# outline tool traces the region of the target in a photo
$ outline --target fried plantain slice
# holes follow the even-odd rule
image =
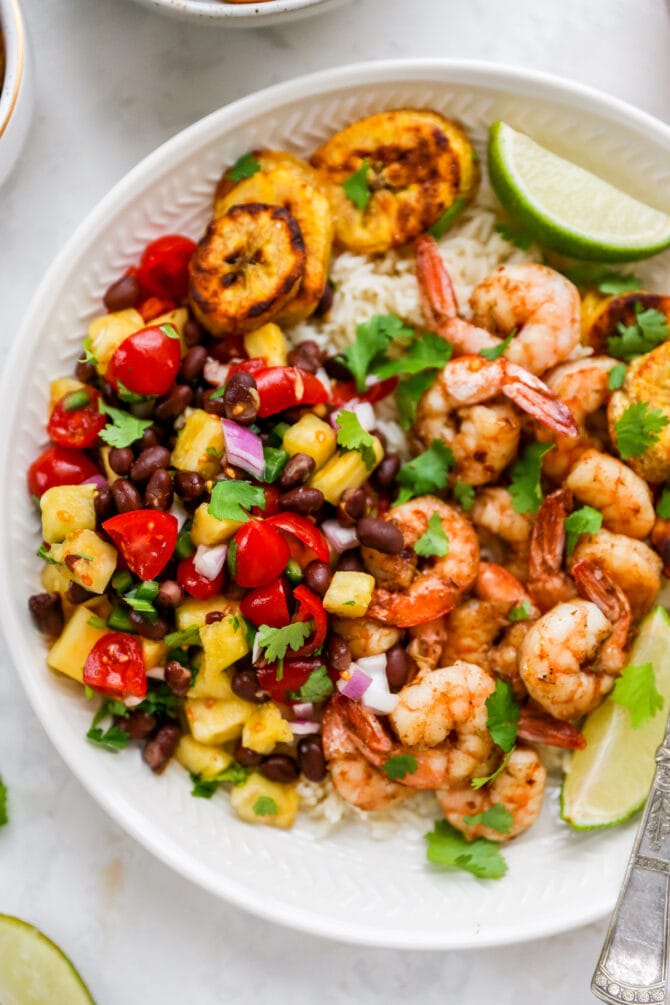
[[[598,353],[607,353],[608,339],[618,334],[618,325],[630,326],[636,323],[636,311],[657,310],[670,321],[670,296],[646,292],[642,290],[613,296],[605,297],[588,293],[582,302],[582,332],[584,340]]]
[[[227,212],[232,206],[255,202],[284,206],[299,223],[305,246],[305,266],[301,285],[297,293],[276,317],[279,324],[290,325],[309,317],[319,304],[328,275],[333,237],[333,219],[329,201],[321,189],[318,174],[309,164],[292,155],[279,151],[254,151],[252,156],[260,169],[249,177],[236,183],[225,172],[217,187],[214,206],[214,218]]]
[[[380,253],[411,240],[427,230],[460,197],[467,201],[473,197],[479,180],[479,171],[471,143],[461,126],[430,110],[401,109],[382,113],[360,120],[336,134],[313,154],[311,162],[328,184],[328,192],[335,220],[335,241],[341,246],[356,253]]]
[[[209,224],[205,235],[196,248],[190,263],[190,301],[195,317],[213,335],[241,334],[260,327],[275,317],[298,290],[304,270],[305,250],[299,224],[289,212],[282,207],[258,203],[250,203],[242,206],[235,206]]]

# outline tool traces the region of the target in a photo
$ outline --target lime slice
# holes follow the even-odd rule
[[[93,999],[72,964],[57,946],[35,927],[15,917],[0,914],[0,1002],[4,1005],[55,1005],[60,1002],[69,1005],[94,1005]]]
[[[603,261],[630,261],[648,257],[670,245],[670,217],[638,201],[593,174],[553,153],[503,122],[496,122],[490,129],[488,153],[489,171],[496,194],[507,211],[544,245],[575,258]]]
[[[629,664],[639,665],[651,662],[654,668],[656,686],[664,700],[664,708],[636,730],[632,728],[628,709],[615,703],[610,696],[586,718],[583,729],[587,743],[585,748],[572,754],[563,784],[561,807],[561,817],[576,829],[588,829],[612,826],[624,821],[642,808],[649,793],[655,769],[655,753],[663,739],[670,707],[670,618],[663,608],[657,607],[644,621],[629,658]]]

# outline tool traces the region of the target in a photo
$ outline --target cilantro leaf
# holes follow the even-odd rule
[[[522,229],[507,223],[497,223],[494,229],[504,240],[522,250],[528,250],[534,242],[535,238],[530,234]]]
[[[466,207],[466,201],[462,196],[458,196],[454,201],[428,229],[428,233],[439,241],[451,228]]]
[[[572,554],[580,535],[586,533],[593,534],[598,532],[602,526],[603,516],[599,511],[587,505],[571,513],[564,521],[566,533],[566,555]]]
[[[413,546],[416,554],[423,557],[428,557],[435,556],[442,557],[448,554],[449,550],[449,539],[445,532],[440,518],[437,511],[430,516],[426,531],[421,535]]]
[[[0,826],[3,826],[7,824],[9,820],[8,807],[8,790],[0,775]]]
[[[256,638],[258,646],[265,650],[265,657],[270,663],[283,660],[289,648],[295,651],[300,649],[312,632],[312,621],[299,621],[280,628],[273,628],[267,625],[261,625],[258,629]]]
[[[113,751],[117,751],[125,749],[128,745],[130,738],[128,732],[115,724],[112,724],[105,732],[100,726],[91,726],[86,735],[90,741],[107,749]]]
[[[501,804],[497,803],[492,805],[489,809],[472,816],[463,816],[463,822],[468,826],[473,826],[480,824],[504,835],[510,832],[513,822],[513,815]]]
[[[406,430],[414,423],[419,400],[428,388],[432,386],[437,376],[437,371],[423,371],[400,382],[395,393],[396,402],[399,414],[399,422],[402,428]]]
[[[361,164],[359,168],[342,182],[342,187],[347,197],[358,210],[364,212],[372,196],[372,192],[367,181],[370,166],[368,162],[364,160]]]
[[[627,326],[620,322],[617,326],[618,335],[608,337],[608,354],[629,362],[633,357],[647,352],[668,339],[670,332],[666,316],[659,311],[653,308],[644,309],[642,305],[638,302],[634,304],[635,320],[633,324]]]
[[[621,388],[624,382],[627,369],[627,366],[625,362],[620,362],[611,369],[608,376],[608,388],[611,390],[615,390]]]
[[[93,366],[97,366],[98,360],[91,350],[92,342],[91,338],[89,336],[83,340],[83,351],[84,355],[77,360],[83,363],[87,362],[92,364]]]
[[[509,762],[515,747],[513,747],[506,755],[496,770],[488,776],[482,776],[476,777],[471,780],[471,787],[476,790],[480,789],[485,785],[489,784],[495,780],[506,768]]]
[[[614,271],[607,267],[586,263],[581,263],[566,267],[561,267],[560,271],[576,285],[582,287],[593,286],[600,292],[607,295],[618,295],[623,293],[639,291],[642,287],[642,280],[634,274],[625,274]]]
[[[542,457],[555,445],[535,442],[528,445],[525,449],[522,456],[514,465],[511,472],[510,492],[513,509],[518,513],[527,513],[536,514],[543,500],[543,495],[540,482],[541,476]]]
[[[512,340],[517,333],[517,329],[515,328],[498,344],[488,348],[484,348],[479,351],[479,355],[490,361],[494,361],[504,355]]]
[[[659,501],[656,507],[656,514],[663,519],[670,519],[670,487],[665,486],[663,490]]]
[[[642,665],[625,667],[615,684],[612,694],[613,701],[629,710],[632,728],[637,729],[647,721],[655,716],[659,710],[663,708],[664,700],[656,687],[653,664],[650,662]]]
[[[453,494],[456,500],[465,512],[469,512],[473,507],[475,499],[475,490],[473,486],[456,480],[452,488]]]
[[[61,564],[51,556],[50,552],[44,543],[39,546],[36,552],[36,556],[42,558],[46,562],[51,565],[57,565]]]
[[[168,648],[177,648],[185,646],[200,645],[200,640],[199,627],[195,625],[191,625],[186,629],[169,633],[165,636],[164,641]]]
[[[248,152],[240,157],[226,172],[226,177],[234,181],[239,181],[251,177],[256,173],[261,170],[261,166],[254,156],[252,152]]]
[[[451,358],[453,351],[453,346],[444,339],[430,332],[426,332],[414,338],[404,355],[398,358],[388,360],[372,366],[373,372],[383,379],[393,376],[405,374],[409,375],[414,374],[430,369],[442,369]]]
[[[152,402],[156,399],[154,395],[147,395],[135,392],[126,387],[120,380],[117,380],[117,392],[120,399],[127,404],[139,404],[147,402]]]
[[[236,762],[232,762],[228,767],[211,779],[204,779],[198,774],[191,773],[191,779],[194,784],[191,795],[198,798],[211,798],[218,788],[221,783],[225,782],[234,785],[239,785],[244,783],[248,777],[249,773],[248,769]]]
[[[107,415],[111,420],[102,430],[99,435],[100,439],[110,446],[120,448],[128,447],[142,437],[143,433],[152,423],[153,419],[138,419],[130,413],[108,406],[100,397],[98,405],[100,412]]]
[[[182,699],[171,691],[165,683],[161,683],[158,687],[148,690],[146,697],[136,708],[148,714],[152,715],[167,716],[173,718],[177,718],[182,707]]]
[[[275,800],[268,796],[263,795],[258,797],[253,806],[253,813],[259,816],[276,815],[278,814],[278,808]]]
[[[355,412],[347,410],[341,410],[336,416],[337,438],[337,443],[348,450],[355,450],[359,452],[368,470],[372,469],[376,462],[373,436],[363,428]]]
[[[669,420],[660,409],[651,409],[647,401],[639,401],[629,406],[615,423],[616,445],[620,456],[624,460],[641,455],[659,439],[660,433],[668,424]]]
[[[250,519],[249,513],[244,511],[256,506],[264,511],[266,503],[264,490],[246,481],[226,480],[219,480],[213,487],[207,512],[219,520],[227,520],[245,523]]]
[[[516,605],[511,608],[507,615],[507,620],[513,623],[526,620],[530,617],[532,612],[530,603],[528,599],[524,599],[520,605]]]
[[[392,756],[381,766],[381,770],[389,779],[398,780],[403,778],[408,774],[412,774],[417,770],[418,764],[417,760],[413,756],[406,754]]]
[[[445,821],[441,820],[435,823],[433,831],[426,834],[428,861],[443,868],[454,868],[467,871],[482,879],[495,879],[503,877],[507,871],[507,864],[501,853],[498,843],[482,838],[470,842],[457,830]]]
[[[446,487],[449,469],[455,464],[455,458],[450,448],[440,440],[435,439],[428,449],[409,462],[402,465],[396,477],[401,489],[394,505],[399,505],[414,497]]]
[[[306,681],[297,691],[293,691],[289,693],[290,699],[294,701],[317,703],[322,702],[332,694],[334,690],[334,686],[325,665],[321,665],[312,671]]]
[[[406,327],[397,315],[373,315],[368,322],[359,323],[356,328],[356,337],[353,343],[342,352],[339,358],[350,371],[355,380],[359,392],[365,391],[366,386],[365,379],[373,362],[388,346],[394,339],[404,339],[413,336],[413,330]]]
[[[515,744],[520,714],[520,708],[515,700],[512,687],[509,682],[498,679],[495,684],[495,690],[486,700],[487,716],[487,727],[494,742],[506,752],[510,752]]]

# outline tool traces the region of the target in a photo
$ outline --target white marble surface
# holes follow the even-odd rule
[[[285,28],[233,33],[171,22],[123,0],[23,0],[31,36],[37,86],[37,106],[32,132],[18,169],[0,193],[0,348],[3,360],[36,284],[52,258],[84,215],[117,179],[160,142],[215,107],[263,86],[301,73],[354,60],[403,56],[470,57],[540,68],[597,86],[670,120],[670,17],[664,0],[462,0],[357,0],[339,11]],[[472,1005],[493,1001],[501,1005],[585,1005],[593,1000],[587,987],[604,932],[603,923],[543,942],[476,953],[398,953],[337,945],[280,929],[218,902],[168,871],[122,833],[69,775],[31,712],[0,641],[0,771],[10,787],[11,824],[0,832],[0,911],[27,917],[42,927],[75,959],[100,1005],[234,1002],[244,1005],[281,1001],[335,1003],[441,1003],[449,999]]]

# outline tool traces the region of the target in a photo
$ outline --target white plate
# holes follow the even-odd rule
[[[185,773],[176,765],[157,780],[134,751],[118,757],[97,750],[84,739],[92,711],[74,686],[46,671],[43,646],[28,617],[26,598],[38,588],[37,519],[25,489],[25,471],[43,444],[48,380],[71,370],[89,319],[101,311],[100,294],[139,254],[146,242],[162,233],[180,231],[198,238],[208,217],[213,188],[222,167],[255,146],[284,147],[304,155],[343,124],[379,110],[405,106],[431,107],[464,121],[483,153],[488,124],[501,117],[665,211],[670,210],[670,129],[638,111],[597,93],[540,75],[486,65],[435,61],[373,63],[325,72],[275,87],[221,109],[169,141],[128,174],[86,219],[51,268],[35,298],[8,364],[0,394],[4,416],[0,453],[0,613],[12,655],[35,711],[65,761],[94,797],[129,832],[166,863],[215,894],[282,924],[348,941],[405,948],[448,948],[493,945],[543,936],[591,921],[612,908],[633,836],[631,825],[603,833],[575,834],[558,821],[557,793],[548,800],[540,823],[505,851],[510,867],[506,879],[482,883],[465,874],[439,874],[426,868],[421,831],[399,834],[389,842],[372,841],[363,827],[349,828],[318,842],[309,823],[301,821],[290,834],[246,825],[231,817],[225,798],[193,799]],[[660,282],[670,277],[666,259],[659,264]]]
[[[224,0],[135,0],[144,6],[177,19],[211,24],[229,28],[257,28],[283,24],[334,9],[343,5],[350,0],[269,0],[253,3],[231,3]]]

